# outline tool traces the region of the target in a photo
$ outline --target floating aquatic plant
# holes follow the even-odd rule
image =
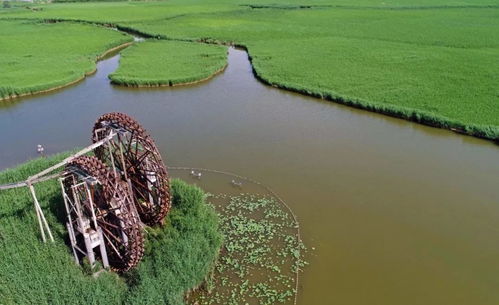
[[[303,258],[305,248],[298,235],[298,224],[284,206],[274,198],[250,194],[241,194],[237,196],[217,195],[210,195],[209,201],[215,206],[221,220],[221,227],[224,238],[222,252],[210,278],[203,288],[189,296],[189,303],[202,305],[219,304],[292,304],[297,292],[295,288],[298,274],[306,264]]]

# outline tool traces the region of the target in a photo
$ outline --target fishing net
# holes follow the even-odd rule
[[[245,177],[221,171],[181,167],[169,167],[172,176],[197,185],[207,193],[207,201],[212,204],[220,217],[220,227],[224,237],[224,242],[217,262],[213,270],[202,285],[187,296],[188,303],[195,305],[222,304],[269,304],[296,304],[300,271],[306,263],[303,259],[305,248],[301,240],[298,222],[296,217],[288,206],[274,191],[260,183]]]

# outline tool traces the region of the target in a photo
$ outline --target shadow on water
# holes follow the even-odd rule
[[[481,140],[307,97],[266,86],[255,80],[245,51],[230,49],[228,67],[223,73],[204,83],[182,87],[149,89],[130,89],[111,86],[106,76],[118,67],[119,55],[98,62],[98,72],[78,84],[54,93],[24,98],[0,108],[0,167],[6,168],[36,156],[36,144],[43,144],[48,154],[89,145],[93,123],[100,114],[112,111],[126,112],[139,120],[152,133],[168,164],[225,170],[238,173],[269,185],[289,203],[299,218],[305,243],[316,248],[309,257],[310,264],[302,279],[299,304],[368,304],[373,305],[426,304],[498,304],[499,241],[499,190],[496,185],[499,174],[499,151],[494,144]]]

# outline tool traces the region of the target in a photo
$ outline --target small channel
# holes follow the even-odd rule
[[[305,243],[314,249],[308,257],[310,265],[301,279],[299,304],[384,305],[448,304],[459,305],[499,304],[499,187],[499,148],[485,141],[291,93],[263,85],[254,78],[246,52],[230,48],[228,66],[225,72],[206,82],[182,87],[150,89],[128,89],[110,85],[106,76],[118,67],[119,54],[98,63],[96,74],[75,85],[56,92],[0,103],[0,168],[10,167],[36,156],[36,145],[41,143],[49,154],[89,145],[93,121],[104,112],[120,111],[135,117],[149,130],[169,165],[218,169],[237,173],[260,181],[276,190],[298,215]]]

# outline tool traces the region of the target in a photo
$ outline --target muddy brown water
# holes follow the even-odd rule
[[[36,144],[43,144],[48,154],[89,145],[93,122],[101,113],[121,110],[135,117],[150,131],[169,165],[220,169],[250,177],[270,186],[283,197],[299,217],[304,241],[312,249],[308,257],[310,264],[301,278],[299,304],[380,305],[470,305],[499,304],[499,147],[489,142],[291,93],[263,85],[254,78],[245,52],[231,48],[226,71],[206,82],[184,87],[153,89],[127,89],[111,86],[106,76],[118,67],[119,55],[98,62],[98,72],[81,83],[53,93],[0,103],[0,168],[10,167],[36,156]]]

